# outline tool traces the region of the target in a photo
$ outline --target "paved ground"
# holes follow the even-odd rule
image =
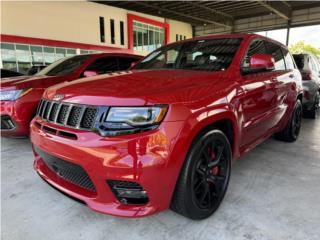
[[[2,139],[1,147],[1,164],[2,236],[3,240],[37,239],[46,240],[56,239],[63,240],[75,239],[79,240],[84,239],[120,239],[153,239],[201,239],[264,240],[268,239],[281,240],[289,239],[310,240],[320,240],[320,119],[315,121],[309,120],[304,120],[301,138],[295,143],[289,144],[270,139],[242,158],[234,165],[229,189],[224,202],[220,208],[211,218],[201,221],[191,221],[168,210],[157,215],[140,219],[127,219],[108,216],[95,213],[84,206],[66,197],[50,187],[39,178],[32,168],[32,156],[28,139]]]

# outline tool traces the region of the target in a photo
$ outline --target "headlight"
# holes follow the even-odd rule
[[[100,134],[107,136],[108,135],[120,135],[138,132],[149,130],[156,128],[163,120],[168,109],[168,106],[162,106],[140,107],[111,107],[108,112],[107,116],[100,127],[100,130],[104,130]]]
[[[15,90],[1,91],[0,94],[0,100],[3,101],[7,100],[11,101],[15,100],[31,91],[32,89],[30,88],[26,88],[28,89]]]

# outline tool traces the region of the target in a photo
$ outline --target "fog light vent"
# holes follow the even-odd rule
[[[108,185],[109,185],[116,197],[121,203],[126,204],[146,204],[149,200],[147,194],[147,193],[143,188],[142,186],[135,182],[123,181],[107,180]]]

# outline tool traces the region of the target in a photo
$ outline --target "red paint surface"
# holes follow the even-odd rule
[[[128,54],[118,53],[102,53],[100,54],[91,54],[89,58],[79,67],[72,73],[68,75],[60,76],[21,76],[17,77],[5,78],[1,79],[1,86],[0,91],[11,90],[17,90],[21,89],[32,88],[33,90],[28,93],[15,101],[0,101],[1,115],[9,115],[16,124],[18,126],[13,130],[8,131],[4,130],[0,131],[2,136],[15,136],[28,135],[29,131],[29,124],[32,118],[35,114],[36,109],[39,102],[45,89],[56,84],[72,81],[81,77],[81,75],[89,64],[93,63],[96,59],[108,56],[126,56],[135,57],[138,59],[142,58],[140,56]]]
[[[115,137],[102,137],[93,132],[70,129],[46,122],[36,117],[31,125],[31,140],[35,146],[50,154],[82,166],[91,178],[97,190],[97,194],[93,196],[76,186],[65,182],[46,167],[40,157],[35,155],[35,168],[42,177],[62,191],[82,200],[92,209],[99,212],[120,216],[137,217],[148,215],[165,209],[169,207],[173,192],[182,166],[190,145],[195,136],[204,128],[218,121],[228,121],[233,129],[233,161],[278,131],[283,129],[291,116],[293,107],[298,97],[302,93],[301,76],[298,70],[277,71],[241,76],[240,67],[249,45],[252,40],[258,38],[265,38],[255,35],[238,35],[215,36],[218,37],[243,37],[243,41],[231,65],[226,71],[216,72],[209,72],[178,70],[133,70],[123,74],[115,74],[108,76],[99,76],[62,84],[48,89],[43,98],[52,99],[55,94],[66,94],[63,101],[97,105],[114,106],[141,106],[165,103],[169,105],[169,110],[164,120],[157,129],[147,132]],[[116,200],[105,181],[106,179],[131,181],[140,183],[147,192],[150,199],[149,203],[141,206],[135,205],[125,205]],[[34,125],[35,121],[53,128],[73,133],[77,135],[78,140],[67,139],[43,131]],[[196,39],[209,39],[213,36]],[[290,74],[294,74],[294,78],[289,78]]]

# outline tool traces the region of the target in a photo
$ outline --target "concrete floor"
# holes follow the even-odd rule
[[[103,239],[153,239],[200,239],[265,240],[269,239],[280,240],[290,239],[291,240],[320,240],[320,119],[316,120],[304,120],[301,135],[298,141],[292,144],[284,143],[271,139],[261,145],[238,161],[233,167],[230,185],[225,199],[219,210],[211,218],[201,221],[192,221],[176,214],[169,210],[150,217],[139,219],[125,219],[94,213],[86,207],[66,197],[43,182],[33,170],[32,165],[33,160],[28,139],[2,139],[1,147],[1,164],[2,236],[2,240],[39,239],[44,240],[59,239],[92,239],[96,240]]]

